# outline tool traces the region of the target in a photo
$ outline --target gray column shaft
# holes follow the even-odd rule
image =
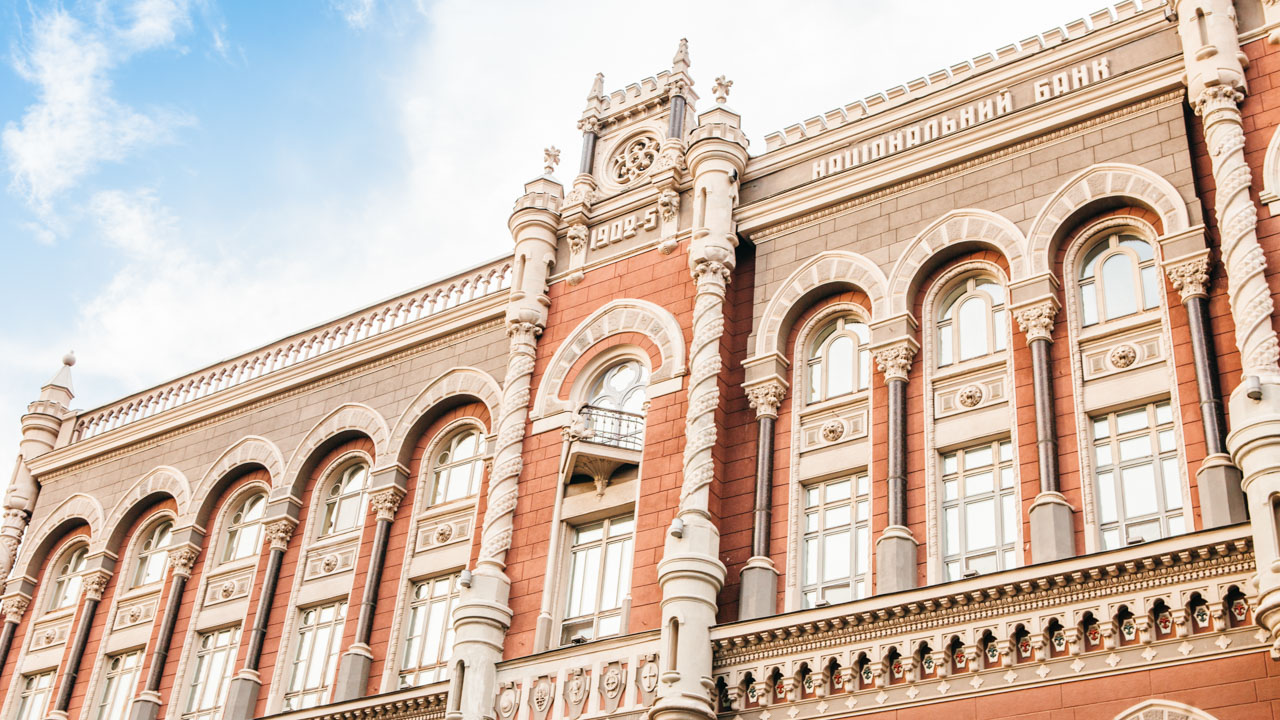
[[[1040,492],[1057,492],[1059,487],[1058,455],[1056,425],[1050,356],[1050,340],[1041,338],[1031,341],[1030,345],[1033,367],[1033,379],[1039,473]]]
[[[159,691],[161,681],[174,631],[177,615],[180,609],[183,595],[188,578],[186,575],[175,575],[172,581],[172,587],[164,613],[159,634],[147,680],[144,690]]]
[[[769,555],[770,540],[771,492],[773,477],[774,434],[775,418],[766,416],[758,418],[758,442],[753,525],[752,556],[765,557]]]
[[[270,553],[253,625],[251,630],[245,664],[245,668],[256,671],[259,665],[262,647],[272,606],[280,568],[284,553],[284,549],[272,548]]]
[[[69,706],[70,699],[80,668],[88,635],[101,599],[86,599],[83,612],[70,648],[67,666],[60,683],[53,708],[54,711],[66,712]]]
[[[1200,407],[1204,429],[1207,454],[1226,454],[1226,427],[1221,396],[1218,384],[1218,373],[1215,354],[1209,347],[1210,329],[1206,298],[1202,296],[1187,298],[1184,303],[1188,316]]]
[[[906,393],[907,381],[902,379],[890,379],[887,384],[889,397],[888,416],[888,506],[889,524],[905,527],[907,523],[906,502]]]
[[[0,631],[0,672],[2,674],[12,643],[18,622],[6,621]]]
[[[583,143],[580,164],[580,174],[590,174],[592,170],[597,139],[597,135],[593,132],[583,132]]]
[[[683,95],[677,95],[672,99],[671,106],[671,112],[668,133],[668,137],[679,139],[683,139],[686,101]]]
[[[377,599],[391,524],[391,520],[379,519],[376,525],[371,557],[357,623],[355,642],[367,644],[370,640]]]

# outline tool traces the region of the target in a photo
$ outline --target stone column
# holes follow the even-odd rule
[[[244,666],[231,681],[224,709],[226,720],[249,720],[253,718],[262,683],[258,670],[282,561],[289,542],[298,523],[292,517],[281,517],[267,523],[263,532],[269,546],[268,562],[263,572],[263,580],[254,616],[254,623],[247,636],[247,650]]]
[[[334,702],[355,699],[363,696],[366,692],[373,656],[370,640],[377,599],[391,526],[405,492],[400,487],[393,486],[374,491],[370,496],[370,506],[375,514],[376,522],[369,564],[358,615],[354,642],[340,660],[333,697]]]
[[[1257,237],[1257,208],[1251,196],[1251,173],[1243,152],[1245,143],[1240,106],[1246,86],[1232,0],[1175,0],[1173,7],[1179,22],[1189,99],[1196,114],[1201,118],[1216,188],[1214,213],[1217,219],[1228,294],[1242,368],[1242,383],[1230,394],[1229,413],[1233,429],[1227,437],[1227,447],[1242,475],[1242,486],[1248,499],[1256,558],[1258,595],[1256,621],[1270,633],[1273,657],[1280,658],[1280,549],[1277,545],[1280,508],[1273,505],[1272,496],[1280,492],[1280,343],[1272,326],[1273,306],[1266,277],[1267,259]]]
[[[71,368],[76,362],[74,354],[68,353],[63,359],[62,367],[51,381],[42,388],[39,398],[28,406],[28,412],[21,418],[22,438],[13,478],[4,495],[2,518],[0,522],[0,579],[7,577],[16,559],[19,545],[36,502],[40,487],[28,468],[27,461],[53,450],[61,441],[64,420],[71,418],[70,403],[74,396],[71,378]]]
[[[0,674],[4,670],[11,647],[16,629],[22,618],[29,607],[31,598],[21,595],[12,595],[4,599],[0,606],[0,614],[3,614],[3,628],[0,628]]]
[[[523,467],[522,448],[528,416],[537,339],[545,327],[550,303],[546,283],[555,260],[556,239],[563,188],[552,176],[550,164],[545,175],[525,185],[525,193],[517,202],[508,224],[515,243],[515,264],[518,269],[513,280],[506,313],[509,347],[498,423],[494,468],[491,474],[477,563],[453,616],[455,638],[450,671],[459,697],[450,697],[448,716],[470,720],[493,719],[496,693],[496,664],[501,660],[503,644],[512,614],[508,603],[511,582],[505,573],[506,555],[511,546],[519,477]]]
[[[779,406],[785,395],[786,389],[781,381],[773,380],[766,383],[747,388],[747,397],[751,407],[757,411],[758,439],[753,521],[752,554],[740,574],[739,620],[744,620],[774,615],[777,611],[777,571],[770,556],[771,509],[774,456],[774,431]]]
[[[66,655],[66,663],[61,675],[52,707],[47,716],[48,720],[66,720],[71,696],[79,675],[88,636],[111,573],[102,569],[85,574],[82,586],[83,605],[76,623],[75,631]]]
[[[1059,481],[1057,435],[1050,350],[1053,328],[1058,305],[1055,299],[1048,299],[1016,309],[1014,315],[1031,351],[1039,476],[1039,491],[1030,509],[1032,563],[1050,562],[1074,556],[1075,550],[1072,507],[1060,491]]]
[[[917,544],[907,526],[906,417],[906,392],[909,370],[917,349],[914,341],[901,341],[893,345],[877,349],[874,353],[878,368],[884,375],[888,393],[888,426],[886,442],[888,449],[887,485],[888,501],[888,525],[876,543],[876,594],[896,592],[916,587],[917,571]]]
[[[177,616],[182,604],[184,592],[200,550],[191,544],[169,550],[168,563],[172,571],[169,593],[156,641],[151,654],[149,670],[143,691],[134,700],[129,716],[130,720],[157,720],[162,701],[160,687],[169,654],[169,649],[172,642]]]
[[[716,415],[720,398],[721,342],[724,331],[724,305],[727,285],[736,263],[737,238],[733,214],[737,202],[738,180],[747,162],[747,138],[739,128],[741,117],[724,105],[728,83],[717,83],[718,106],[700,116],[700,125],[689,134],[690,145],[686,158],[693,180],[694,213],[689,263],[695,290],[681,495],[677,514],[668,532],[657,574],[662,594],[662,641],[658,657],[662,671],[650,720],[714,719],[716,715],[710,630],[716,624],[717,598],[727,572],[719,557],[719,534],[710,512],[710,485],[715,481],[716,461],[712,454],[718,438]]]
[[[1231,460],[1226,443],[1227,429],[1219,387],[1216,354],[1212,346],[1212,334],[1208,306],[1209,257],[1206,250],[1200,257],[1166,263],[1165,269],[1187,312],[1200,408],[1206,447],[1206,456],[1197,472],[1202,519],[1205,528],[1234,524],[1248,519],[1245,497],[1241,485],[1241,473]]]

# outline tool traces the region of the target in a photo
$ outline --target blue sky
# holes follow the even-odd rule
[[[553,143],[565,151],[560,177],[571,181],[580,143],[575,126],[594,73],[604,71],[608,90],[667,69],[679,37],[689,37],[695,82],[707,106],[713,77],[723,73],[735,82],[729,103],[742,114],[755,153],[763,150],[765,133],[1097,10],[1100,0],[887,3],[877,0],[686,2],[680,14],[642,3],[385,0],[276,1],[158,0],[82,1],[0,0],[0,437],[18,438],[19,418],[69,348],[76,350],[76,407],[99,405],[509,250],[506,218],[523,182],[541,172],[541,148]]]

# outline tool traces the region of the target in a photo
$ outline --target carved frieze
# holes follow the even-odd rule
[[[231,601],[248,596],[251,587],[253,575],[253,568],[247,568],[237,572],[210,577],[205,587],[204,605],[208,606]]]
[[[420,520],[416,535],[415,550],[419,552],[460,542],[470,539],[472,531],[472,515],[469,511],[463,514]]]
[[[155,616],[159,601],[159,593],[154,593],[146,597],[121,603],[116,612],[114,625],[114,629],[119,629],[136,626],[151,621]]]
[[[550,676],[544,675],[535,680],[529,695],[529,704],[533,720],[546,720],[555,700],[554,683]]]
[[[348,571],[354,568],[358,547],[358,539],[336,545],[311,549],[307,551],[303,580],[311,580]]]
[[[626,667],[620,662],[615,660],[604,667],[599,680],[599,691],[604,701],[605,711],[610,714],[615,713],[619,705],[626,682]]]
[[[584,707],[590,694],[590,678],[583,668],[573,668],[568,671],[564,686],[563,695],[568,716],[572,720],[576,720],[582,715]]]

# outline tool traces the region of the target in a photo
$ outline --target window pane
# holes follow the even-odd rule
[[[1151,309],[1157,307],[1158,303],[1158,280],[1156,274],[1155,266],[1149,266],[1141,269],[1141,276],[1144,304],[1144,309]]]
[[[1089,326],[1098,323],[1096,295],[1097,290],[1093,283],[1081,284],[1080,293],[1082,317],[1082,325]]]
[[[953,330],[952,325],[949,324],[939,327],[938,333],[939,345],[939,366],[944,366],[950,364],[953,360],[953,352],[952,348],[953,340]]]
[[[964,464],[966,470],[985,467],[991,464],[992,460],[992,451],[990,446],[971,449],[966,451],[964,457]]]
[[[851,484],[849,480],[844,480],[831,483],[826,486],[826,502],[832,502],[844,500],[850,498]]]
[[[1126,531],[1126,542],[1135,542],[1137,541],[1148,542],[1160,539],[1162,535],[1159,521],[1151,521],[1129,526]]]
[[[991,471],[987,471],[966,476],[966,486],[965,491],[967,496],[991,492],[993,489],[993,475]]]
[[[960,346],[960,359],[964,360],[981,356],[987,354],[989,350],[987,321],[986,320],[987,305],[981,298],[971,297],[961,304],[957,321]]]
[[[1015,499],[1012,494],[1008,494],[1001,497],[1002,507],[1002,542],[1008,544],[1016,542],[1018,525],[1018,517]]]
[[[615,538],[631,534],[634,528],[634,518],[630,516],[618,518],[611,521],[609,527],[609,537]]]
[[[995,310],[992,315],[994,335],[993,342],[995,350],[1003,350],[1006,346],[1006,316],[1004,310]]]
[[[827,397],[833,397],[853,392],[853,357],[854,347],[852,339],[847,336],[842,336],[835,339],[829,347],[827,355]]]
[[[943,482],[943,500],[953,500],[958,499],[958,490],[959,480],[948,480]]]
[[[965,504],[966,551],[971,551],[977,549],[992,547],[996,544],[996,520],[994,504],[993,500],[984,500]]]
[[[944,474],[953,474],[958,472],[958,456],[954,453],[943,456],[943,468]]]
[[[1138,308],[1134,285],[1134,267],[1130,257],[1122,253],[1116,253],[1107,258],[1102,265],[1102,279],[1107,319],[1113,319],[1136,312]]]
[[[822,580],[825,582],[848,577],[850,568],[850,537],[847,531],[825,535],[824,541],[824,558]]]
[[[1101,520],[1104,523],[1115,522],[1117,518],[1116,498],[1113,475],[1109,472],[1098,474],[1099,491],[1098,496]]]
[[[955,554],[961,552],[960,541],[959,512],[958,508],[953,507],[944,509],[944,524],[946,536],[944,553],[948,555]]]
[[[860,575],[866,572],[869,561],[870,553],[869,528],[865,527],[859,527],[856,532],[856,539],[857,545],[855,549],[855,573]]]
[[[1172,421],[1172,412],[1170,404],[1167,402],[1156,405],[1156,422],[1161,425],[1173,422]]]
[[[1182,508],[1183,504],[1181,485],[1176,458],[1165,458],[1161,464],[1161,472],[1165,490],[1165,501],[1166,509],[1173,510]]]
[[[821,364],[816,362],[809,365],[810,373],[810,389],[809,398],[810,402],[815,402],[822,399],[820,392],[821,384]]]
[[[858,358],[859,362],[858,373],[858,389],[865,389],[868,387],[871,374],[870,370],[871,362],[871,355],[869,350],[864,349],[859,351]]]
[[[804,541],[804,583],[807,585],[816,583],[818,578],[818,547],[817,540],[813,538],[809,538]]]
[[[1126,517],[1131,518],[1152,513],[1158,512],[1155,482],[1152,465],[1143,464],[1133,467],[1125,468],[1121,471]]]
[[[1121,461],[1125,461],[1145,458],[1151,456],[1151,440],[1149,436],[1145,435],[1120,441],[1119,445]]]
[[[1116,414],[1117,432],[1121,434],[1141,429],[1148,428],[1147,410],[1145,408],[1135,410]]]
[[[827,529],[835,528],[849,524],[851,519],[851,507],[847,504],[841,506],[825,509],[824,526]]]

